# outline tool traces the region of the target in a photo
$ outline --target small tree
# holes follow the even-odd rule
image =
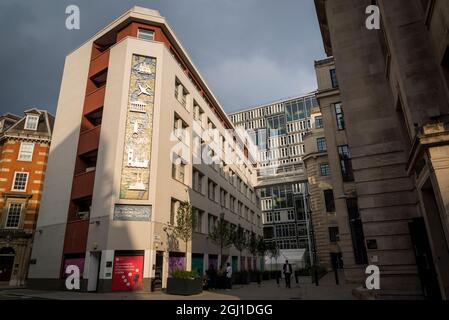
[[[268,247],[268,251],[270,255],[271,261],[274,257],[275,258],[276,264],[276,272],[277,270],[277,258],[278,258],[280,254],[279,249],[277,245],[276,241],[272,241]],[[272,270],[272,263],[271,265],[271,272]]]
[[[247,247],[247,239],[244,228],[242,228],[240,224],[239,224],[237,228],[234,232],[232,236],[232,241],[235,248],[239,251],[240,257],[240,265],[242,265],[242,254],[243,250]]]
[[[181,202],[179,207],[177,210],[176,224],[173,228],[173,234],[185,242],[185,250],[186,258],[187,260],[188,243],[192,238],[194,228],[196,224],[197,218],[192,206],[189,202],[185,201]]]
[[[220,248],[220,256],[222,260],[223,253],[223,249],[226,248],[230,247],[232,244],[232,239],[231,230],[229,224],[224,218],[224,213],[222,213],[219,218],[217,224],[209,235],[210,240]],[[223,261],[221,261],[221,267],[223,267]]]
[[[258,240],[256,234],[253,232],[251,232],[250,238],[248,244],[248,248],[253,258],[257,258],[258,250]],[[255,270],[256,272],[257,270],[257,265],[256,263]]]
[[[261,236],[259,236],[257,241],[258,243],[257,248],[258,254],[262,259],[263,262],[268,249],[267,246],[267,245],[263,237]]]

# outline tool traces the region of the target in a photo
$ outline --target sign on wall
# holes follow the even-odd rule
[[[148,200],[149,193],[148,192],[150,176],[151,148],[153,124],[154,96],[156,65],[156,59],[154,58],[137,55],[133,55],[130,81],[125,134],[125,139],[120,190],[120,199],[143,200]]]
[[[151,217],[151,211],[152,207],[148,205],[134,205],[116,204],[114,208],[114,215],[113,219],[120,221],[150,221]]]
[[[114,263],[112,279],[112,291],[129,291],[141,289],[142,285],[143,271],[143,266],[144,256],[116,256],[114,259]]]

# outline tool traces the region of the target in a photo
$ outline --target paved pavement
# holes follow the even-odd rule
[[[229,291],[221,290],[205,291],[200,294],[192,296],[181,296],[169,295],[162,292],[146,293],[88,293],[61,291],[41,291],[25,289],[16,289],[0,290],[0,300],[23,299],[42,299],[65,300],[335,300],[349,300],[356,299],[352,295],[352,289],[354,289],[354,285],[344,284],[343,273],[340,274],[340,285],[336,286],[333,272],[320,279],[319,286],[311,283],[302,283],[298,285],[293,280],[291,289],[286,289],[282,281],[278,286],[275,280],[263,281],[260,285],[253,283],[244,286],[236,285]]]

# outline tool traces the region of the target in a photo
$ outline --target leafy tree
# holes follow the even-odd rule
[[[220,257],[223,258],[223,249],[230,247],[233,244],[231,231],[229,223],[224,219],[224,213],[222,213],[219,218],[216,225],[213,230],[209,235],[209,239],[220,248]],[[223,261],[221,261],[221,267],[223,267]]]
[[[268,252],[270,256],[271,259],[275,258],[276,262],[276,269],[277,267],[277,258],[278,258],[280,254],[278,246],[276,241],[272,241],[274,242],[270,242],[270,243],[268,246]],[[271,270],[272,268],[272,263],[271,265]]]
[[[263,237],[261,236],[259,236],[257,240],[257,249],[259,257],[263,258],[262,259],[263,262],[265,257],[265,256],[268,250],[267,245]]]
[[[250,253],[252,254],[253,258],[257,258],[258,250],[258,240],[257,235],[253,232],[251,232],[250,237],[248,244],[248,248]],[[255,267],[256,271],[257,269],[257,264]]]
[[[245,248],[246,248],[248,243],[246,234],[244,228],[242,228],[240,224],[239,224],[237,228],[234,232],[232,236],[232,241],[235,248],[239,251],[240,255],[240,265],[242,265],[242,253]]]
[[[197,222],[197,218],[192,206],[188,201],[183,201],[185,202],[181,202],[179,207],[177,210],[177,215],[176,220],[177,224],[173,228],[173,234],[177,237],[181,239],[185,242],[185,252],[187,258],[188,243],[192,238],[194,227]]]

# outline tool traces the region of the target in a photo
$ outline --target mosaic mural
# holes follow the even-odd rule
[[[129,221],[151,221],[151,211],[152,207],[143,205],[128,205],[116,204],[114,208],[114,220]]]
[[[143,200],[147,200],[149,196],[148,190],[150,178],[151,144],[152,140],[155,78],[156,68],[156,59],[138,55],[133,55],[132,60],[132,64],[127,111],[124,152],[123,158],[120,191],[120,199]]]

